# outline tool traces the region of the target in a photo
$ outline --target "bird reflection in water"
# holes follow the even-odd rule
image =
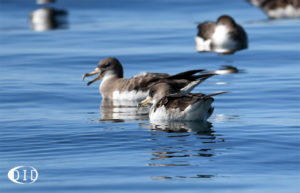
[[[53,3],[56,1],[54,0],[37,0],[37,4],[42,4]]]
[[[148,120],[148,117],[149,107],[145,106],[138,109],[137,110],[136,103],[131,104],[127,101],[125,102],[114,100],[103,99],[100,106],[101,116],[100,121],[120,122],[124,122],[126,120]]]
[[[51,8],[40,8],[30,13],[30,17],[31,29],[35,31],[45,31],[57,29],[67,29],[68,27],[67,17],[68,13],[66,10],[58,10]]]
[[[158,130],[167,132],[172,133],[174,132],[179,133],[191,132],[204,133],[211,133],[212,131],[211,129],[212,125],[210,122],[206,121],[203,121],[199,122],[152,122],[152,124],[149,128],[152,130]]]
[[[152,125],[147,127],[151,132],[152,141],[154,142],[148,165],[152,167],[193,167],[197,166],[197,174],[189,173],[182,173],[181,170],[174,170],[171,175],[163,175],[153,176],[152,179],[161,180],[191,178],[211,178],[215,175],[205,171],[206,163],[211,161],[215,155],[215,144],[226,142],[220,135],[215,134],[212,128],[212,124],[206,121],[204,122],[189,122],[181,123],[177,122],[163,123],[152,123]]]
[[[215,176],[213,175],[198,174],[194,176],[177,176],[173,177],[167,176],[157,176],[151,178],[154,180],[166,180],[179,179],[194,178],[211,178]]]

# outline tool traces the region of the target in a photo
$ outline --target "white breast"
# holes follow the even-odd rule
[[[290,5],[289,5],[284,8],[278,8],[274,10],[271,10],[267,11],[267,14],[270,16],[268,17],[275,18],[295,18],[300,17],[300,8],[298,8],[298,9]]]
[[[173,109],[166,109],[164,105],[156,109],[156,111],[155,112],[153,108],[150,109],[150,114],[149,114],[151,123],[152,122],[163,121],[203,121],[208,119],[210,115],[209,110],[211,107],[212,100],[206,100],[204,101],[202,100],[189,106],[183,111],[182,112],[179,108]]]
[[[52,29],[54,26],[53,27],[53,22],[54,22],[52,17],[51,16],[52,12],[48,9],[47,9],[42,8],[32,12],[31,14],[32,18],[31,16],[32,29],[36,31],[44,31]]]
[[[101,91],[103,87],[103,86],[107,80],[108,81],[110,78],[114,78],[117,76],[115,74],[109,71],[104,75],[104,76],[101,81],[101,84],[99,86],[99,90],[101,94]]]
[[[236,42],[231,39],[228,29],[225,25],[218,25],[215,29],[215,31],[212,37],[212,41],[214,45],[214,46],[222,48],[231,48],[236,46]]]
[[[114,91],[113,94],[113,99],[116,100],[134,101],[135,101],[139,102],[145,99],[148,95],[148,91],[142,92],[144,91],[138,91],[138,92],[134,90],[130,91],[124,91],[122,92],[118,91]]]
[[[195,39],[196,45],[196,50],[200,52],[207,51],[211,51],[211,39],[204,40],[204,39],[198,36],[197,35]]]

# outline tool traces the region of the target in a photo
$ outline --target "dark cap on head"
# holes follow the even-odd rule
[[[107,71],[111,71],[117,75],[118,77],[122,78],[123,76],[123,68],[121,64],[117,58],[111,57],[107,57],[109,58],[106,58],[102,60],[98,63],[98,67],[102,72]]]
[[[234,20],[231,16],[227,15],[223,15],[219,17],[217,21],[217,24],[221,24],[226,25],[235,26],[236,24]]]

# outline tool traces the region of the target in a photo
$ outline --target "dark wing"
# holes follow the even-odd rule
[[[285,7],[287,2],[285,1],[287,0],[265,0],[261,5],[262,8],[268,10],[273,10],[279,8],[283,8]]]
[[[119,89],[122,93],[122,91],[129,91],[133,90],[142,91],[146,91],[152,86],[160,80],[166,78],[170,76],[170,75],[163,73],[147,73],[139,75],[138,75],[130,79],[124,79],[124,81],[119,87],[121,88]]]
[[[187,83],[185,86],[192,81],[201,80],[202,80],[201,82],[214,75],[217,75],[213,72],[210,72],[204,70],[204,69],[201,69],[197,70],[193,70],[180,73],[170,76],[167,78],[165,79],[168,81],[185,80],[189,80],[185,83]],[[199,73],[202,72],[202,74],[196,74]]]
[[[174,94],[163,97],[154,107],[154,111],[158,108],[162,106],[165,106],[166,109],[174,109],[178,108],[182,111],[184,111],[188,106],[197,102],[201,100],[215,100],[211,97],[218,95],[227,93],[229,92],[221,91],[223,92],[219,92],[207,95],[200,93],[181,94]]]
[[[300,8],[300,0],[289,0],[292,1],[291,3],[293,6],[294,7],[298,9]]]
[[[206,22],[200,23],[198,26],[198,31],[197,36],[198,36],[204,39],[205,40],[210,39],[212,36],[215,30],[215,28],[216,24],[213,22],[208,21]]]
[[[205,98],[206,95],[201,93],[195,93],[193,94],[185,94],[187,95],[177,94],[169,95],[164,97],[155,105],[154,110],[154,111],[158,108],[162,106],[165,106],[166,109],[174,109],[178,108],[182,111],[183,111],[190,105],[195,103],[200,100],[207,99],[214,99],[210,97]]]
[[[158,83],[166,83],[170,85],[175,92],[180,92],[181,89],[187,86],[191,83],[195,81],[197,81],[197,85],[201,83],[208,78],[212,76],[217,75],[213,72],[208,72],[204,70],[190,70],[192,71],[181,72],[183,73],[176,74],[167,78],[162,79],[157,82]],[[200,72],[206,72],[201,74],[196,74]]]
[[[192,81],[197,79],[195,74],[201,72],[205,71],[204,69],[201,69],[197,70],[193,70],[187,71],[180,73],[167,77],[167,79],[171,80],[172,78],[172,80],[177,79],[185,79],[190,80]]]
[[[146,91],[150,89],[154,84],[161,83],[167,83],[171,85],[175,91],[180,91],[180,89],[186,86],[193,81],[198,80],[203,80],[198,83],[198,84],[203,81],[212,76],[216,74],[211,73],[197,74],[197,73],[205,71],[202,69],[198,69],[200,70],[193,70],[180,73],[170,76],[169,74],[161,73],[147,73],[135,76],[133,78],[124,80],[120,86],[119,84],[120,91],[129,91],[133,90],[142,91]]]
[[[234,41],[238,42],[236,49],[244,49],[248,47],[248,40],[247,33],[245,31],[240,25],[236,24],[235,27],[230,33],[231,36]]]

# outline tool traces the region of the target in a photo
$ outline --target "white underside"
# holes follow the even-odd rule
[[[262,4],[263,0],[250,0],[251,3],[255,6],[260,6]]]
[[[300,17],[300,8],[297,9],[290,5],[289,5],[284,8],[280,8],[273,10],[266,11],[269,17],[274,18],[295,18]]]
[[[136,106],[137,102],[139,102],[145,99],[148,95],[148,92],[150,91],[138,91],[134,90],[130,91],[125,91],[121,92],[117,90],[118,91],[114,91],[112,95],[112,99],[110,100],[114,100],[114,101],[123,103],[123,100],[126,105],[126,103],[131,104],[135,104]],[[115,77],[114,74],[106,74],[103,78],[101,83],[99,87],[100,93],[101,93],[102,86],[103,86],[105,81],[109,81],[110,78]]]
[[[198,36],[197,35],[195,39],[196,45],[196,50],[200,52],[211,51],[212,51],[211,48],[211,39],[205,40],[202,38]]]
[[[212,51],[222,53],[230,51],[236,49],[237,45],[237,43],[230,38],[227,27],[223,25],[220,25],[216,26],[214,34],[213,34],[211,39],[205,40],[203,38],[196,36],[195,40],[196,44],[196,50],[201,52],[206,51]]]
[[[150,109],[150,121],[154,122],[161,121],[204,121],[208,119],[209,117],[208,111],[211,106],[212,100],[202,100],[189,106],[183,111],[182,112],[179,108],[166,110],[165,106],[164,106],[157,108],[155,112],[153,108]]]
[[[47,9],[43,9],[43,8],[32,12],[31,15],[31,19],[32,29],[36,31],[46,31],[53,28],[52,22],[53,23],[51,16],[51,12]]]
[[[138,101],[139,102],[145,99],[148,95],[149,91],[138,91],[134,90],[130,91],[123,91],[121,92],[117,90],[113,92],[111,101],[112,100],[113,100],[118,103],[126,104],[126,103],[130,104],[134,104],[136,105]],[[110,77],[111,78],[116,76],[113,74],[105,74],[99,87],[100,92],[101,94],[101,88],[105,81],[109,81]],[[141,73],[133,77],[138,77],[145,76],[149,73]]]
[[[223,25],[218,25],[215,29],[215,31],[212,37],[213,46],[215,51],[226,51],[231,50],[236,48],[237,44],[237,42],[233,41],[229,35],[228,32],[229,34],[227,27]]]
[[[113,100],[130,101],[132,101],[139,102],[145,99],[148,95],[148,91],[145,92],[132,90],[133,91],[126,91],[122,92],[116,91],[113,92]]]
[[[217,70],[213,71],[215,72],[215,74],[221,75],[228,74],[232,74],[232,72],[230,70],[226,69],[219,69],[221,70]]]

